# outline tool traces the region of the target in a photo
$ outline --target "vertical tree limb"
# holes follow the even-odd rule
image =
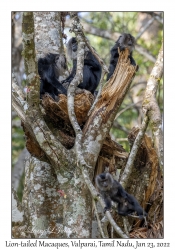
[[[151,73],[150,77],[149,77],[146,89],[143,104],[143,111],[144,113],[148,111],[148,115],[150,122],[153,134],[154,146],[156,150],[159,160],[159,164],[162,171],[163,171],[163,139],[162,122],[162,118],[159,106],[156,99],[156,95],[158,88],[159,83],[163,73],[163,43],[162,45],[159,52],[158,57]]]
[[[27,79],[28,89],[28,101],[29,107],[33,106],[33,105],[37,107],[39,106],[39,92],[40,80],[39,80],[37,64],[35,58],[35,52],[34,33],[34,23],[33,12],[24,12],[23,15],[22,26],[23,46],[23,53],[25,68],[26,75]]]
[[[149,120],[147,116],[145,116],[142,123],[140,130],[135,140],[130,153],[125,169],[121,177],[120,184],[125,188],[127,182],[128,182],[130,174],[131,174],[134,161],[136,156],[141,143],[144,135],[147,128],[148,122]]]

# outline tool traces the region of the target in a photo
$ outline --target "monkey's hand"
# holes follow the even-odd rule
[[[63,87],[67,89],[68,89],[69,85],[69,82],[63,82],[65,83],[62,82]]]
[[[137,64],[136,67],[136,73],[139,69],[139,66]]]
[[[67,80],[63,80],[62,79],[61,84],[65,83],[69,83],[68,82]]]
[[[106,206],[103,211],[105,214],[107,210],[108,212],[109,210]]]
[[[69,83],[74,79],[74,75],[69,75],[71,76],[67,76],[69,77],[61,81],[62,85],[64,83]]]
[[[105,207],[103,211],[105,215],[106,211],[112,212],[112,209],[110,208]]]

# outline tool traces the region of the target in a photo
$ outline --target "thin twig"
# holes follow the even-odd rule
[[[116,119],[124,112],[132,107],[137,105],[137,104],[141,102],[141,101],[136,102],[138,103],[133,103],[129,105],[123,109],[119,112],[117,114],[115,118]]]
[[[97,220],[98,225],[102,238],[107,238],[104,233],[102,227],[98,213],[95,201],[93,198],[93,204],[95,212],[95,213]]]
[[[129,222],[128,223],[128,218],[124,217],[123,218],[123,222],[125,231],[128,236],[129,236],[128,226]]]
[[[149,28],[154,21],[155,19],[155,17],[154,17],[148,21],[141,29],[137,36],[135,38],[136,41],[140,38],[145,31]]]
[[[123,187],[125,187],[125,185],[127,182],[132,171],[133,164],[139,148],[142,141],[144,135],[147,128],[148,123],[149,119],[147,115],[145,115],[145,116],[142,123],[139,133],[138,133],[131,150],[126,166],[124,171],[121,177],[121,181],[120,182]]]

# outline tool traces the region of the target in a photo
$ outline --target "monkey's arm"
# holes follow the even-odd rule
[[[42,81],[41,88],[39,89],[43,90],[44,86],[43,87],[44,83],[46,85],[50,84],[53,88],[57,88],[59,92],[66,95],[67,93],[66,89],[63,86],[57,79],[55,75],[54,69],[54,65],[53,64],[49,65],[48,62],[44,64],[43,61],[45,59],[40,58],[38,62],[38,71],[41,77]],[[49,86],[46,86],[46,88],[49,88]]]
[[[118,49],[119,45],[116,44],[111,50],[111,59],[115,59],[119,57]],[[121,48],[120,49],[121,51]]]
[[[77,62],[75,59],[73,62],[73,66],[72,70],[70,74],[66,79],[61,82],[62,84],[68,82],[70,83],[72,81],[75,76],[76,72]]]
[[[101,68],[99,64],[99,62],[98,64],[95,60],[89,59],[84,59],[84,65],[87,65],[93,68],[94,69],[100,69]]]
[[[101,192],[102,197],[105,203],[104,213],[108,210],[110,210],[112,206],[111,199],[108,194],[105,193],[107,192]]]
[[[133,55],[129,55],[129,57],[130,61],[133,66],[136,66],[136,63],[133,57],[131,56]]]
[[[109,72],[107,76],[107,80],[109,80],[109,79],[112,75],[115,69],[116,64],[115,66],[115,64],[110,64],[109,68]]]
[[[67,95],[67,91],[64,87],[56,78],[57,77],[51,76],[53,75],[50,76],[46,75],[45,79],[46,79],[48,83],[49,83],[54,87],[58,89],[59,93]]]
[[[119,195],[124,198],[127,198],[127,193],[123,187],[122,187],[120,183],[119,182],[118,191],[118,195]]]
[[[94,69],[102,70],[101,69],[101,65],[100,64],[94,55],[89,51],[85,57],[84,60],[84,65],[87,65],[93,68]]]

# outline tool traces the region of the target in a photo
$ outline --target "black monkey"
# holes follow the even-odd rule
[[[83,72],[83,82],[81,82],[78,86],[79,88],[88,90],[89,91],[93,94],[99,83],[101,76],[101,66],[97,59],[95,57],[87,47],[85,49],[85,54]],[[78,45],[77,41],[75,37],[73,37],[68,41],[67,48],[67,54],[69,58],[73,61],[73,66],[72,71],[70,74],[62,83],[66,83],[67,81],[70,85],[70,83],[73,79],[75,77],[77,64],[77,51]]]
[[[126,192],[119,182],[113,179],[112,175],[108,173],[102,173],[96,177],[96,185],[104,200],[105,204],[104,212],[106,212],[106,210],[110,210],[112,205],[111,206],[111,201],[117,202],[118,204],[118,214],[125,216],[130,214],[134,212],[136,212],[140,219],[141,219],[145,216],[147,216],[147,214],[142,208],[139,204],[135,197]]]
[[[127,197],[127,193],[123,188],[120,183],[113,179],[112,175],[108,173],[103,173],[101,174],[96,176],[96,185],[104,200],[106,206],[104,209],[104,213],[106,210],[110,210],[112,206],[111,200],[118,203],[118,201],[119,203],[121,198],[125,198]]]
[[[55,99],[58,95],[59,94],[67,94],[67,92],[66,90],[58,80],[59,77],[67,67],[65,55],[63,54],[55,54],[49,53],[43,58],[39,58],[38,63],[38,72],[40,76],[41,80],[40,81],[40,99],[45,93],[49,93],[51,97],[55,100]]]
[[[119,56],[118,49],[119,48],[121,52],[122,51],[126,48],[128,48],[130,52],[129,58],[132,65],[136,66],[136,64],[132,56],[132,52],[135,46],[135,39],[131,34],[123,33],[118,39],[115,44],[111,50],[111,56],[110,61],[109,72],[107,76],[107,80],[111,77],[116,67],[118,60]]]

